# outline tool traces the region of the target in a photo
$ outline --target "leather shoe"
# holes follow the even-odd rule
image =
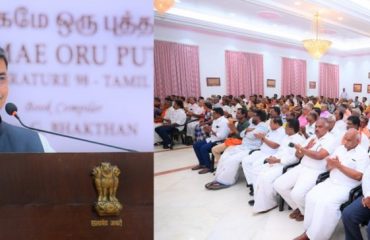
[[[197,173],[202,174],[203,174],[211,172],[212,171],[208,168],[205,168]]]
[[[199,170],[205,168],[205,166],[199,165],[198,165],[194,167],[190,170]]]
[[[250,206],[254,206],[255,201],[253,200],[249,200],[248,203]]]
[[[308,236],[307,235],[305,231],[304,233],[299,236],[293,239],[296,240],[309,240]]]
[[[304,221],[304,215],[300,214],[297,216],[296,216],[295,220],[299,222]]]
[[[294,210],[289,216],[289,218],[294,219],[299,215],[301,214],[299,209],[298,208]]]

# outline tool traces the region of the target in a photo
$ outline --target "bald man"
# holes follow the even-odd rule
[[[54,152],[53,148],[49,144],[46,138],[39,134],[31,130],[14,126],[2,121],[0,116],[0,152],[9,152],[14,153],[31,152],[35,153],[50,152]],[[9,87],[8,76],[7,72],[8,68],[8,63],[5,51],[0,47],[0,109],[2,109],[5,105],[9,91]]]
[[[320,174],[326,171],[326,159],[334,150],[336,146],[333,135],[329,133],[329,125],[326,118],[319,118],[316,123],[315,130],[315,134],[306,140],[306,141],[303,145],[297,144],[295,145],[297,157],[302,159],[300,164],[288,171],[274,181],[274,188],[282,197],[294,211],[289,216],[289,217],[298,221],[303,221],[304,218],[303,213],[304,213],[305,199],[306,194],[315,186],[317,178]]]
[[[369,157],[366,150],[359,144],[361,137],[357,130],[352,128],[347,131],[344,136],[344,144],[337,147],[333,154],[327,158],[327,168],[330,172],[330,177],[325,181],[317,185],[307,194],[305,204],[305,210],[304,227],[306,231],[300,236],[295,239],[300,240],[309,240],[307,239],[324,240],[329,239],[333,233],[339,220],[341,215],[340,210],[340,205],[348,199],[349,191],[353,188],[361,184],[362,177],[365,170],[369,164]]]

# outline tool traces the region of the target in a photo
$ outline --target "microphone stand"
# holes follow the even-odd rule
[[[58,133],[40,129],[30,127],[24,124],[16,113],[14,114],[12,114],[20,123],[23,127],[36,131],[59,136],[69,138],[86,142],[104,146],[117,149],[122,150],[129,152],[138,152],[138,151],[130,149],[128,149],[116,146],[98,142],[81,138],[71,136]]]

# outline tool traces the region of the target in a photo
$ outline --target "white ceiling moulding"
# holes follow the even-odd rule
[[[265,39],[277,42],[290,44],[296,46],[301,46],[301,42],[304,37],[301,32],[295,32],[276,26],[269,27],[263,24],[258,25],[258,22],[245,22],[214,16],[174,7],[165,14],[161,15],[156,14],[155,18],[159,21],[175,22],[176,23],[188,25],[195,27],[205,28],[209,30],[215,30],[225,32],[230,32],[241,35],[245,35],[261,39]],[[333,39],[333,44],[331,51],[339,50],[339,51],[358,54],[365,50],[370,50],[370,41],[355,39],[352,41],[341,41],[337,39]]]

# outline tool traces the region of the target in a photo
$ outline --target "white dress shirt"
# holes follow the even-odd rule
[[[301,146],[303,147],[307,146],[308,143],[313,139],[315,140],[315,144],[308,150],[319,152],[321,149],[325,149],[329,154],[329,155],[334,151],[335,147],[335,140],[333,136],[333,135],[328,132],[323,136],[319,139],[318,139],[316,135],[314,135],[306,140],[306,142]],[[325,171],[326,169],[326,161],[325,159],[319,160],[314,159],[309,157],[305,154],[301,161],[302,165],[313,169]]]
[[[285,138],[286,134],[285,133],[285,129],[282,127],[277,128],[279,129],[269,131],[266,135],[266,136],[264,137],[273,142],[280,144],[281,140]],[[274,149],[270,147],[265,143],[263,143],[260,148],[260,150],[264,153],[269,154],[267,155],[272,155],[278,151],[278,148]]]
[[[39,133],[38,132],[39,137],[45,153],[54,153],[55,151],[50,145],[46,137]]]
[[[228,138],[227,137],[229,133],[228,120],[223,116],[222,116],[218,118],[214,120],[213,119],[212,127],[212,131],[215,133],[210,135],[210,137],[205,140],[208,142],[213,142],[220,141],[226,138]]]
[[[255,126],[253,131],[246,133],[246,131],[244,131],[240,133],[240,137],[242,137],[242,146],[244,146],[248,148],[249,149],[258,149],[261,145],[261,140],[255,137],[254,134],[258,133],[262,133],[267,134],[268,132],[268,128],[265,122],[260,122]]]
[[[315,126],[316,122],[315,122],[311,125],[308,123],[305,127],[306,132],[309,137],[313,136],[314,134],[315,136]]]
[[[339,145],[331,156],[332,157],[337,156],[342,165],[363,173],[369,164],[370,160],[366,150],[360,145],[355,148],[348,151],[344,145]],[[358,181],[349,177],[336,168],[330,171],[330,179],[335,183],[342,184],[352,188],[360,185],[361,181]]]
[[[298,161],[297,157],[295,155],[296,149],[293,147],[295,146],[291,147],[289,145],[290,143],[303,145],[302,144],[307,140],[298,133],[295,134],[290,136],[286,135],[286,136],[283,140],[278,150],[273,156],[274,156],[278,159],[280,159],[280,164],[285,165],[285,166],[294,163]]]
[[[171,124],[175,124],[181,125],[185,124],[186,120],[186,114],[184,110],[185,109],[180,108],[175,110],[174,110],[172,114],[171,115],[171,120],[170,118]],[[176,128],[180,131],[183,130],[184,126],[179,126]]]
[[[370,195],[370,165],[365,171],[365,172],[362,178],[362,189],[364,197],[369,197]]]

